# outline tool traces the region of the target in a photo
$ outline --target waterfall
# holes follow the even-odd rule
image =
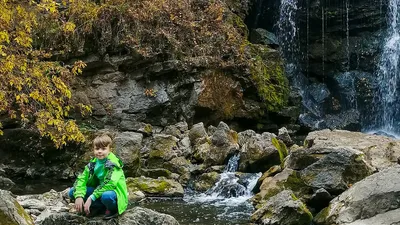
[[[397,134],[400,130],[400,102],[398,90],[400,84],[399,69],[400,47],[400,0],[390,0],[388,4],[387,23],[387,35],[384,43],[383,50],[378,67],[376,76],[378,80],[378,91],[375,96],[375,100],[374,104],[377,109],[376,117],[374,123],[372,125],[372,129],[381,131],[388,134]]]
[[[346,47],[347,61],[346,72],[349,72],[350,68],[350,49],[349,32],[349,0],[346,0],[346,5],[345,3],[346,11]]]
[[[235,206],[246,203],[248,199],[252,197],[253,195],[252,191],[262,173],[247,174],[247,176],[239,181],[240,179],[236,173],[237,168],[240,157],[239,155],[233,155],[229,160],[218,182],[211,188],[205,193],[197,195],[191,196],[186,196],[185,200],[189,202],[205,202],[219,206]]]

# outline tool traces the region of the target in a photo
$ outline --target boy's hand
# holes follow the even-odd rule
[[[90,213],[90,207],[92,203],[92,199],[89,197],[86,202],[84,206],[84,210],[87,215]]]
[[[83,211],[83,207],[82,207],[84,203],[83,198],[77,198],[75,201],[75,208],[79,213]]]

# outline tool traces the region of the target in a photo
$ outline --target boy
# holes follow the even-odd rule
[[[87,216],[91,217],[94,216],[102,210],[105,214],[104,219],[110,219],[118,216],[118,214],[122,214],[126,209],[128,204],[128,193],[125,180],[125,177],[122,169],[123,165],[122,161],[109,151],[112,140],[108,135],[104,134],[96,137],[93,141],[94,157],[84,169],[83,173],[78,176],[73,188],[70,189],[69,196],[72,200],[75,200],[75,209],[80,213],[85,212]]]

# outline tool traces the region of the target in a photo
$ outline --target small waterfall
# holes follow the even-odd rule
[[[246,177],[240,179],[235,172],[237,170],[240,157],[239,155],[233,155],[229,160],[218,182],[210,189],[205,193],[197,195],[191,196],[187,196],[186,199],[189,202],[205,202],[213,204],[219,206],[236,206],[247,202],[247,200],[253,196],[252,190],[256,184],[260,176],[261,178],[261,173],[250,174],[246,174]]]
[[[385,133],[394,135],[400,132],[400,110],[399,112],[400,102],[398,89],[400,85],[399,63],[400,55],[400,0],[390,0],[388,4],[387,23],[388,24],[387,31],[387,35],[384,43],[383,50],[380,60],[377,72],[378,86],[378,91],[376,94],[374,104],[377,110],[376,117],[374,123],[371,127],[374,130],[379,130]]]

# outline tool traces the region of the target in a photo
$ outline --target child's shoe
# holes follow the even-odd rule
[[[114,218],[116,218],[118,216],[118,212],[113,212],[107,209],[105,213],[105,216],[103,218],[104,220],[108,220]]]

